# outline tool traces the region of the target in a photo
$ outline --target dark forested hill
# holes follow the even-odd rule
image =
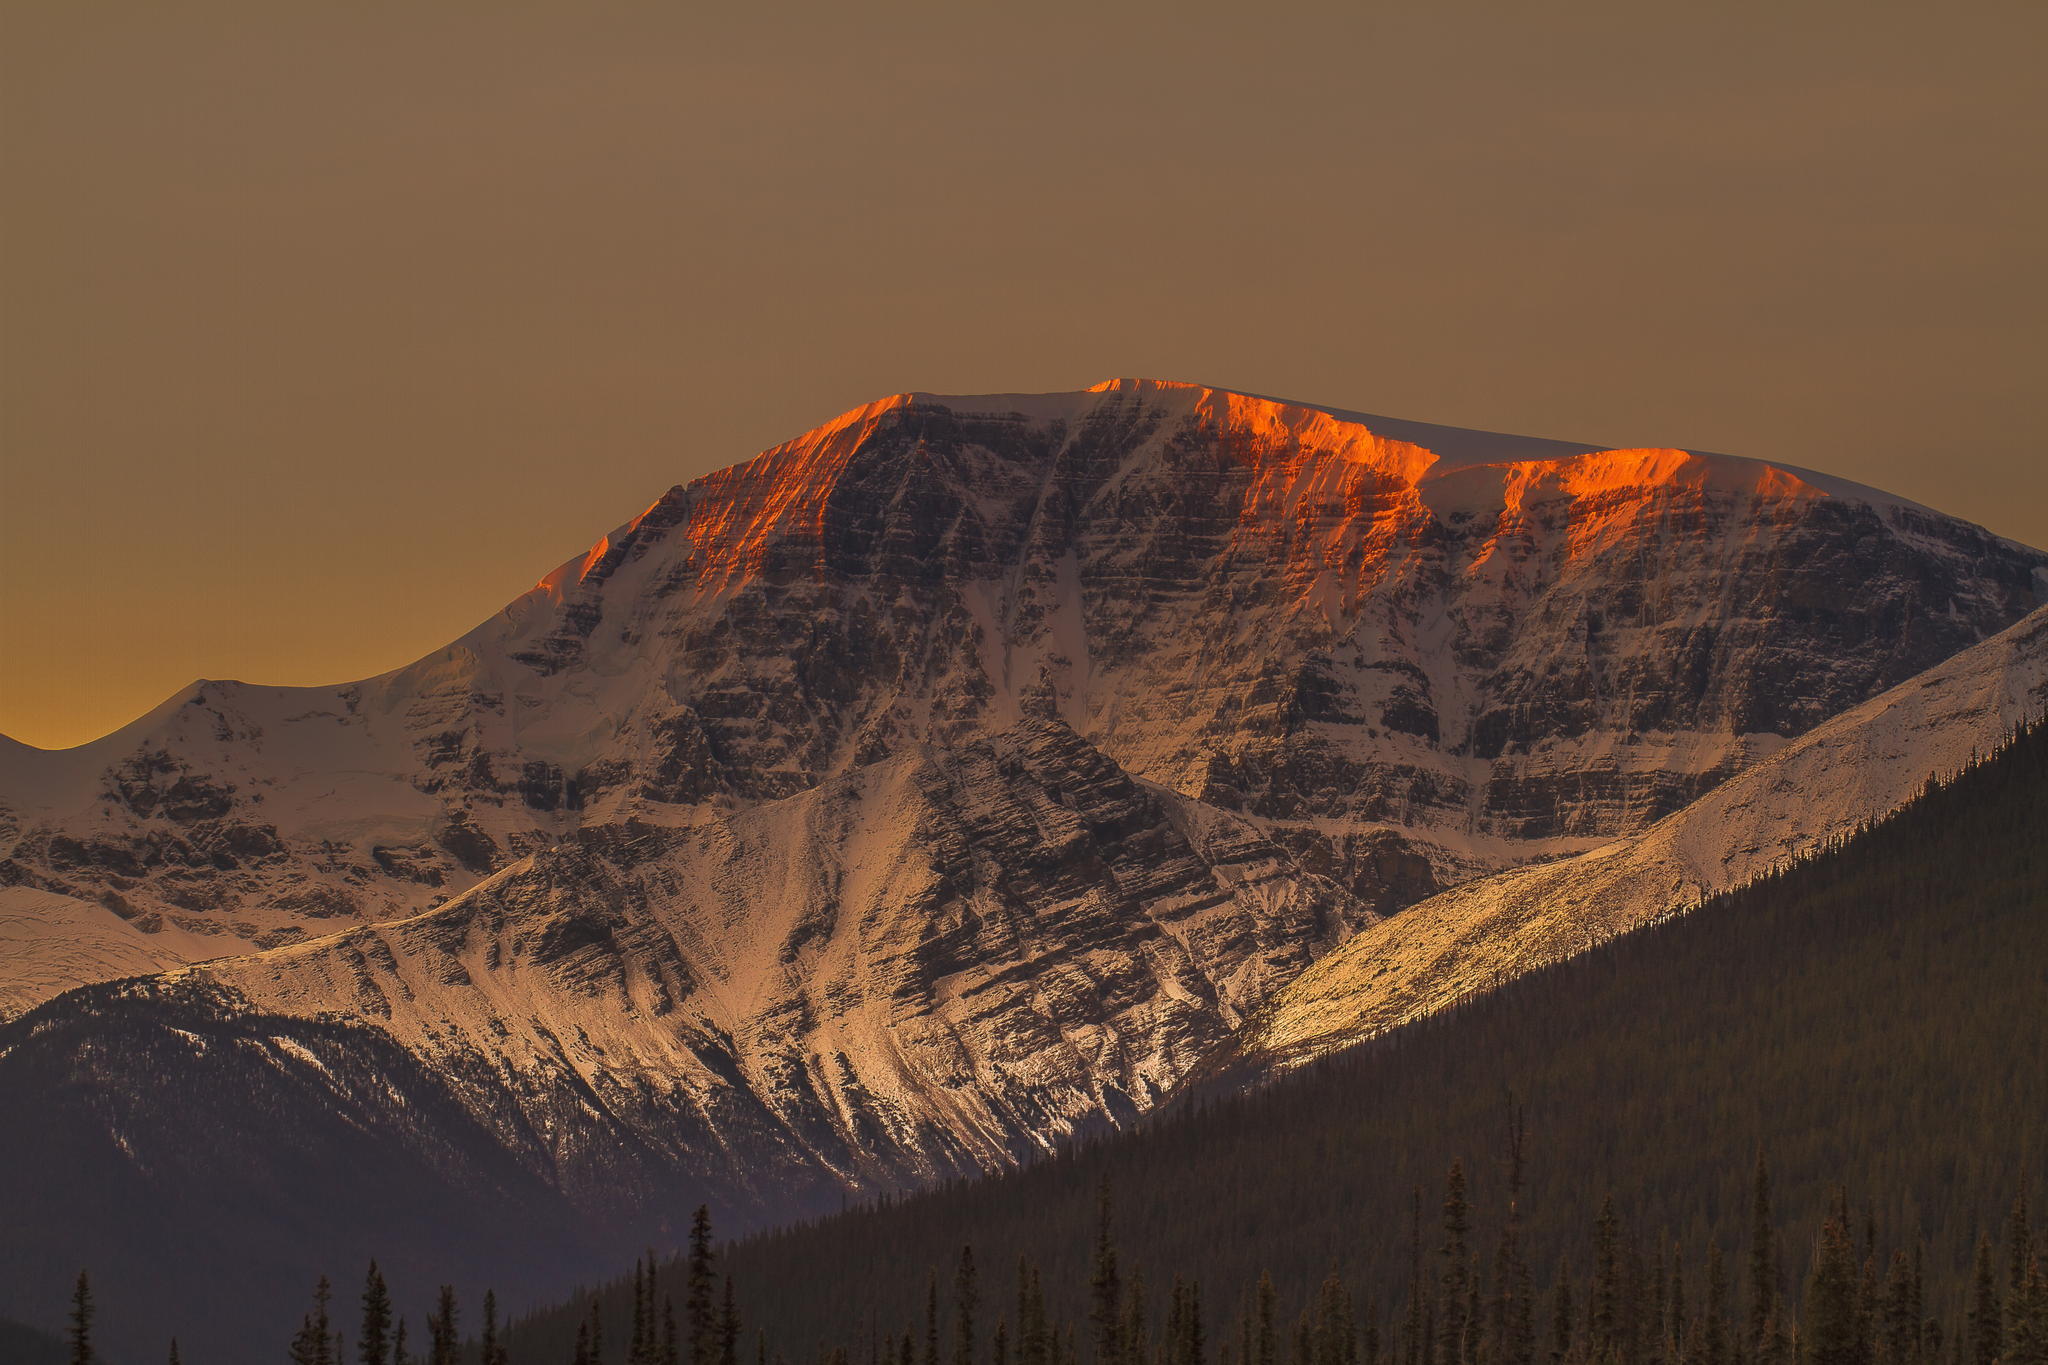
[[[1471,1246],[1491,1254],[1504,1206],[1505,1117],[1512,1097],[1527,1111],[1524,1239],[1546,1305],[1559,1255],[1590,1267],[1596,1209],[1610,1193],[1629,1238],[1683,1247],[1696,1296],[1710,1240],[1738,1267],[1747,1253],[1756,1152],[1769,1154],[1781,1234],[1780,1279],[1796,1295],[1835,1183],[1845,1187],[1857,1235],[1885,1248],[1925,1246],[1928,1316],[1963,1330],[1963,1272],[1980,1231],[1996,1232],[2023,1178],[2038,1192],[2048,1172],[2048,730],[2036,725],[1995,756],[1824,856],[1252,1093],[1190,1095],[1144,1128],[1018,1171],[737,1244],[722,1259],[736,1282],[746,1335],[799,1359],[834,1341],[865,1355],[873,1334],[922,1333],[929,1273],[949,1287],[963,1245],[984,1269],[982,1333],[1012,1309],[1011,1286],[1020,1255],[1038,1263],[1053,1310],[1087,1334],[1085,1306],[1099,1182],[1110,1182],[1124,1276],[1142,1269],[1156,1294],[1177,1274],[1207,1285],[1211,1332],[1227,1336],[1248,1288],[1270,1270],[1287,1323],[1333,1267],[1361,1306],[1375,1298],[1385,1318],[1404,1293],[1417,1191],[1433,1254],[1446,1166],[1462,1160],[1474,1211]],[[585,1301],[522,1325],[513,1360],[566,1360]],[[623,1333],[631,1292],[623,1284],[606,1293],[606,1312]]]

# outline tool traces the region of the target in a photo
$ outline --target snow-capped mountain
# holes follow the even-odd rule
[[[1892,496],[1801,470],[1685,450],[1607,450],[1383,419],[1184,384],[1118,380],[1078,394],[887,398],[663,497],[448,649],[375,680],[318,689],[201,682],[117,734],[77,750],[0,752],[0,1012],[75,990],[0,1031],[0,1094],[59,1094],[65,1161],[203,1191],[270,1157],[208,1150],[176,1096],[262,1093],[267,1123],[348,1143],[351,1164],[398,1163],[462,1189],[545,1190],[567,1220],[652,1236],[703,1194],[740,1219],[825,1207],[847,1187],[874,1189],[1004,1163],[1149,1107],[1340,944],[1401,940],[1413,904],[1502,869],[1613,847],[1796,746],[1810,731],[2014,625],[2048,597],[2048,556]],[[0,1152],[33,1169],[47,1140],[0,1122]]]
[[[1649,824],[1817,723],[2018,619],[2042,593],[2043,555],[1854,484],[1750,461],[1671,450],[1608,451],[1347,414],[1188,385],[1117,380],[1080,394],[886,398],[663,498],[448,649],[394,673],[345,687],[280,688],[202,681],[106,740],[54,754],[9,744],[0,761],[0,883],[72,898],[73,949],[0,981],[0,1007],[21,1008],[60,986],[135,970],[134,928],[165,962],[271,947],[428,908],[578,830],[639,824],[678,830],[810,791],[880,760],[1056,718],[1135,780],[1243,816],[1377,912],[1517,861],[1579,850]],[[15,918],[52,903],[0,892]]]

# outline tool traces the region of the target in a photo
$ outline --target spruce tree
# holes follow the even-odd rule
[[[940,1356],[939,1345],[939,1316],[936,1271],[930,1271],[928,1275],[926,1303],[924,1346],[921,1365],[939,1365]]]
[[[361,1324],[358,1340],[358,1358],[362,1365],[390,1365],[390,1335],[393,1323],[391,1300],[379,1268],[373,1259],[369,1266],[361,1299]]]
[[[1753,1359],[1763,1361],[1767,1342],[1767,1331],[1777,1307],[1778,1297],[1774,1226],[1772,1220],[1769,1174],[1765,1155],[1759,1148],[1753,1182],[1750,1278],[1750,1307],[1748,1345]]]
[[[1609,1350],[1617,1347],[1622,1298],[1619,1226],[1613,1198],[1610,1194],[1604,1197],[1596,1219],[1594,1241],[1594,1279],[1591,1292],[1588,1347],[1595,1362],[1603,1360]]]
[[[731,1275],[727,1274],[724,1279],[719,1325],[719,1355],[720,1365],[737,1365],[738,1342],[741,1331],[741,1321],[736,1302],[735,1288]]]
[[[1562,1365],[1571,1358],[1574,1326],[1574,1312],[1571,1283],[1572,1277],[1569,1259],[1565,1258],[1557,1283],[1553,1303],[1550,1358],[1554,1365]]]
[[[1970,1365],[1996,1365],[2001,1355],[2002,1339],[2001,1309],[1989,1237],[1979,1237],[1967,1321],[1967,1359]]]
[[[690,1365],[716,1365],[718,1354],[713,1300],[714,1288],[714,1258],[710,1217],[707,1205],[700,1205],[693,1215],[688,1256],[685,1315],[685,1323],[688,1335]]]
[[[69,1321],[70,1357],[71,1365],[94,1365],[95,1355],[91,1337],[94,1308],[88,1273],[82,1269],[76,1278]]]
[[[1090,1322],[1094,1337],[1096,1365],[1122,1365],[1123,1354],[1120,1339],[1120,1319],[1121,1299],[1116,1251],[1113,1239],[1111,1190],[1106,1174],[1099,1183],[1097,1229],[1090,1283]]]
[[[1730,1365],[1728,1343],[1728,1311],[1729,1289],[1725,1264],[1718,1242],[1709,1242],[1706,1300],[1703,1310],[1702,1351],[1700,1365]]]
[[[413,1365],[407,1346],[407,1322],[402,1315],[398,1319],[392,1345],[391,1358],[393,1365]]]
[[[1149,1313],[1147,1290],[1142,1272],[1135,1271],[1125,1284],[1124,1306],[1120,1331],[1119,1350],[1132,1365],[1147,1361],[1150,1354]]]
[[[457,1318],[458,1314],[455,1291],[451,1285],[442,1285],[439,1290],[435,1310],[427,1317],[430,1337],[429,1365],[457,1365],[460,1342]]]
[[[1469,1208],[1462,1162],[1454,1161],[1448,1171],[1442,1215],[1444,1239],[1441,1249],[1442,1262],[1437,1365],[1463,1365],[1468,1291],[1468,1256],[1466,1239],[1469,1228]]]
[[[1262,1271],[1256,1290],[1256,1321],[1255,1354],[1251,1365],[1277,1365],[1274,1320],[1276,1292],[1270,1274]]]
[[[954,1365],[977,1365],[975,1350],[975,1314],[978,1303],[978,1289],[971,1246],[963,1246],[958,1260],[954,1288]]]
[[[1810,1365],[1865,1365],[1858,1322],[1856,1275],[1848,1231],[1839,1215],[1827,1217],[1820,1233],[1807,1286],[1801,1336],[1803,1358]]]
[[[167,1359],[167,1365],[182,1365],[176,1337],[171,1337],[169,1344],[169,1349]]]
[[[486,1290],[483,1302],[479,1365],[508,1365],[506,1349],[499,1337],[494,1291]]]

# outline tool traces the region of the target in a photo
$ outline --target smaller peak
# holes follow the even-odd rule
[[[1155,390],[1208,391],[1212,386],[1186,381],[1132,377],[1120,377],[1105,380],[1089,386],[1085,393],[1129,393]]]

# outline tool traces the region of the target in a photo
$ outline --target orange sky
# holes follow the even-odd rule
[[[1895,491],[2048,546],[2048,462],[2039,445],[2047,194],[2038,168],[2048,7],[2029,3],[1550,4],[788,5],[397,3],[311,5],[0,0],[0,730],[43,746],[80,742],[128,720],[196,676],[327,682],[382,672],[453,638],[665,489],[889,392],[1074,389],[1115,374],[1178,377],[1425,420],[1617,444],[1680,444],[1804,464]]]

